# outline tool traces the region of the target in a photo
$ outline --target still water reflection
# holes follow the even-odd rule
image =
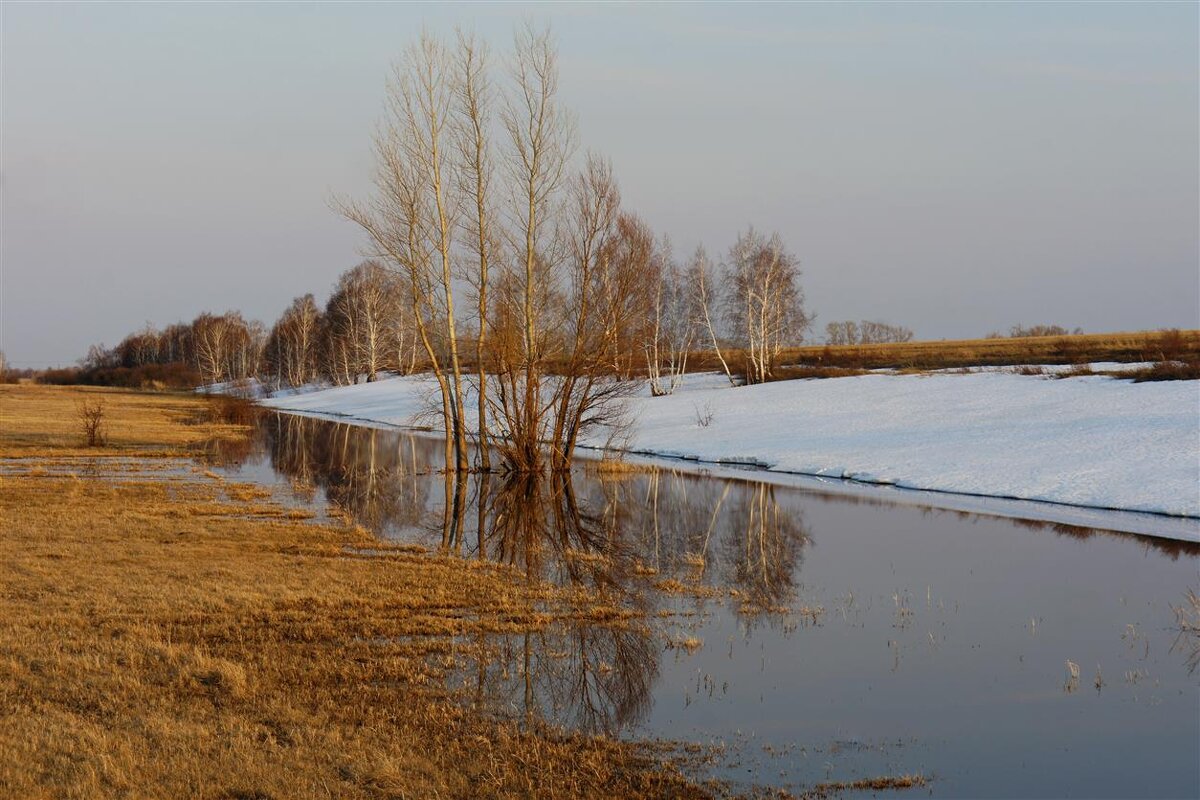
[[[936,796],[1197,796],[1200,792],[1200,688],[1195,637],[1180,636],[1172,608],[1199,584],[1200,547],[1188,543],[892,505],[745,480],[718,479],[663,470],[605,474],[586,462],[569,475],[531,479],[493,475],[445,476],[439,439],[283,414],[264,414],[249,452],[216,454],[244,478],[284,484],[298,503],[330,504],[383,538],[511,565],[529,578],[578,588],[631,615],[463,642],[454,681],[470,701],[496,713],[614,735],[670,737],[715,744],[723,754],[705,769],[726,780],[802,788],[819,781],[922,772]]]

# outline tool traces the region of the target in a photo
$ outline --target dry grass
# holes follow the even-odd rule
[[[1072,364],[1109,361],[1128,362],[1200,362],[1200,330],[1093,334],[1045,337],[926,341],[891,344],[833,346],[813,346],[790,349],[781,356],[780,363],[793,366],[781,368],[779,377],[834,377],[871,369],[901,369],[928,370],[983,366],[1012,366],[1026,364]],[[713,354],[697,353],[691,357],[696,369],[721,369]],[[731,366],[742,357],[735,352]]]
[[[533,630],[569,617],[620,618],[620,613],[593,599],[525,581],[503,567],[467,560],[429,557],[382,545],[358,528],[321,526],[291,518],[286,508],[253,489],[192,474],[167,480],[150,470],[123,470],[116,481],[103,465],[99,472],[14,474],[0,478],[0,777],[3,794],[14,797],[374,798],[498,796],[585,797],[698,796],[704,794],[646,747],[488,719],[470,711],[446,692],[443,671],[454,664],[459,637]],[[243,429],[213,420],[200,397],[103,392],[112,432],[107,456],[154,458],[186,452],[212,437],[237,437]],[[80,447],[72,410],[79,397],[97,390],[3,385],[0,389],[0,459],[39,457],[62,466],[95,454]]]
[[[1194,361],[1161,361],[1147,367],[1120,375],[1119,377],[1131,378],[1136,382],[1160,381],[1169,380],[1200,380],[1200,360]]]
[[[630,476],[655,472],[660,468],[652,464],[630,462],[617,457],[607,456],[597,460],[590,459],[582,461],[585,470],[608,477]]]
[[[139,393],[130,391],[88,387],[68,388],[22,384],[0,386],[0,455],[28,457],[47,456],[59,457],[150,456],[184,455],[208,440],[244,437],[246,426],[216,420],[213,408],[200,398],[186,393]],[[106,449],[88,448],[80,431],[77,407],[83,401],[104,403],[108,438]]]
[[[846,782],[835,782],[819,784],[799,796],[803,800],[824,800],[828,798],[840,796],[848,792],[872,792],[905,790],[927,786],[927,781],[922,775],[903,775],[901,776],[885,776]]]

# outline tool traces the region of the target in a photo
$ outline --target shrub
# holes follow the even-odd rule
[[[1187,343],[1182,332],[1177,328],[1162,331],[1159,335],[1157,343],[1158,351],[1158,359],[1162,361],[1183,361],[1188,350]]]
[[[81,368],[52,369],[43,371],[38,377],[39,383],[55,385],[89,385],[122,388],[149,389],[181,389],[194,388],[200,384],[200,373],[195,369],[182,361],[163,364],[152,363],[134,367],[110,366],[96,366]]]
[[[1179,380],[1200,380],[1200,361],[1161,361],[1151,366],[1128,374],[1136,382]]]
[[[77,415],[85,443],[89,447],[104,447],[107,443],[107,426],[105,422],[105,406],[102,400],[90,400],[84,399],[77,407]]]

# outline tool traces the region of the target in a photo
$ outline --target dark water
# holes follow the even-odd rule
[[[914,793],[948,797],[1195,797],[1200,795],[1200,638],[1181,636],[1174,611],[1199,584],[1200,546],[1150,538],[901,506],[741,480],[691,476],[669,470],[605,477],[585,463],[567,478],[532,481],[474,475],[459,483],[441,474],[442,444],[439,439],[281,414],[266,414],[249,452],[215,453],[241,478],[285,485],[298,502],[337,506],[383,538],[511,564],[533,579],[575,585],[646,615],[638,625],[559,625],[544,632],[466,643],[454,681],[469,700],[502,714],[620,736],[659,737],[717,745],[716,757],[694,769],[741,786],[769,784],[797,790],[821,782],[920,772],[933,782]],[[1079,679],[1071,678],[1067,661],[1079,665]]]

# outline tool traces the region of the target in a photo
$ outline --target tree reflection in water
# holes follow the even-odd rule
[[[511,565],[530,581],[546,581],[585,592],[613,608],[640,612],[636,618],[551,626],[535,633],[490,637],[464,648],[474,663],[458,673],[478,703],[496,711],[582,730],[614,732],[636,723],[648,711],[663,644],[652,626],[658,612],[676,600],[659,587],[703,588],[706,593],[740,598],[739,610],[751,619],[760,612],[781,610],[792,602],[804,548],[811,541],[799,512],[782,508],[772,486],[751,482],[702,479],[663,469],[611,477],[580,468],[569,473],[520,475],[446,473],[439,438],[361,427],[287,414],[273,414],[262,421],[266,448],[275,471],[287,476],[299,498],[310,502],[318,493],[356,522],[388,539],[415,542],[434,550]]]

